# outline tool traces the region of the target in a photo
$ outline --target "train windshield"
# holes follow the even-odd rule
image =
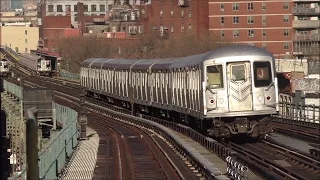
[[[246,77],[245,64],[240,64],[238,65],[232,65],[231,68],[232,75],[231,79],[235,81],[245,81]]]
[[[264,87],[269,86],[272,81],[271,65],[270,62],[254,62],[253,67],[254,65],[254,81],[255,87]]]
[[[211,66],[207,66],[207,85],[210,89],[214,89],[223,88],[223,70],[222,65],[215,65]]]

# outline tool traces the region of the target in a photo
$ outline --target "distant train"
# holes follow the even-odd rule
[[[46,59],[42,57],[36,55],[25,53],[20,53],[19,56],[19,65],[22,65],[24,69],[25,68],[33,73],[37,74],[41,76],[52,76],[53,72],[52,69],[52,65],[51,60]]]
[[[1,58],[0,63],[0,76],[3,77],[8,77],[10,75],[9,66],[8,66],[9,64],[7,59],[3,58]]]
[[[243,45],[229,46],[216,49],[207,53],[185,57],[161,59],[115,59],[93,58],[83,61],[81,69],[81,85],[85,88],[86,96],[129,109],[135,114],[146,114],[185,124],[210,136],[219,138],[245,136],[256,138],[264,138],[271,130],[269,123],[273,114],[277,114],[278,108],[278,100],[277,79],[275,65],[275,60],[272,54],[258,47]]]

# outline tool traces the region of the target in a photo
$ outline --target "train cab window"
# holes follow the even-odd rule
[[[223,88],[223,70],[222,65],[215,65],[211,66],[207,66],[207,84],[210,89],[214,89]]]
[[[245,71],[245,65],[243,64],[239,65],[232,65],[231,68],[231,73],[232,71],[231,76],[232,74],[231,79],[234,81],[244,81],[246,79],[245,74],[246,74]]]
[[[2,62],[0,62],[0,66],[2,66]]]
[[[270,62],[254,62],[253,67],[254,65],[254,81],[255,87],[264,87],[269,86],[272,81],[271,65]]]

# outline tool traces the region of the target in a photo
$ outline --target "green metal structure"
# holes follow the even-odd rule
[[[50,139],[46,140],[41,139],[41,136],[37,137],[33,138],[38,140],[38,169],[39,179],[57,179],[69,158],[71,158],[73,151],[77,147],[79,134],[78,129],[78,113],[72,109],[52,102],[52,116],[54,124],[60,123],[61,129],[57,131],[54,127],[51,131]],[[26,162],[27,164],[26,151],[26,120],[23,115],[23,88],[14,84],[4,80],[4,92],[1,93],[2,107],[5,111],[7,115],[6,124],[7,122],[7,135],[12,138],[10,147],[13,159],[12,163],[12,177],[8,179],[26,179],[27,175]],[[40,124],[36,117],[30,122],[35,121],[38,125]]]

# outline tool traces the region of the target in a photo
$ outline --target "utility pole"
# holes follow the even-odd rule
[[[80,139],[84,140],[87,139],[86,131],[87,121],[86,110],[87,112],[86,108],[85,97],[85,93],[83,89],[80,95],[80,108],[79,117],[78,121],[80,125]]]
[[[27,179],[39,179],[38,162],[38,127],[36,110],[33,108],[27,110],[26,119],[27,117],[26,126],[26,146],[27,164]]]

